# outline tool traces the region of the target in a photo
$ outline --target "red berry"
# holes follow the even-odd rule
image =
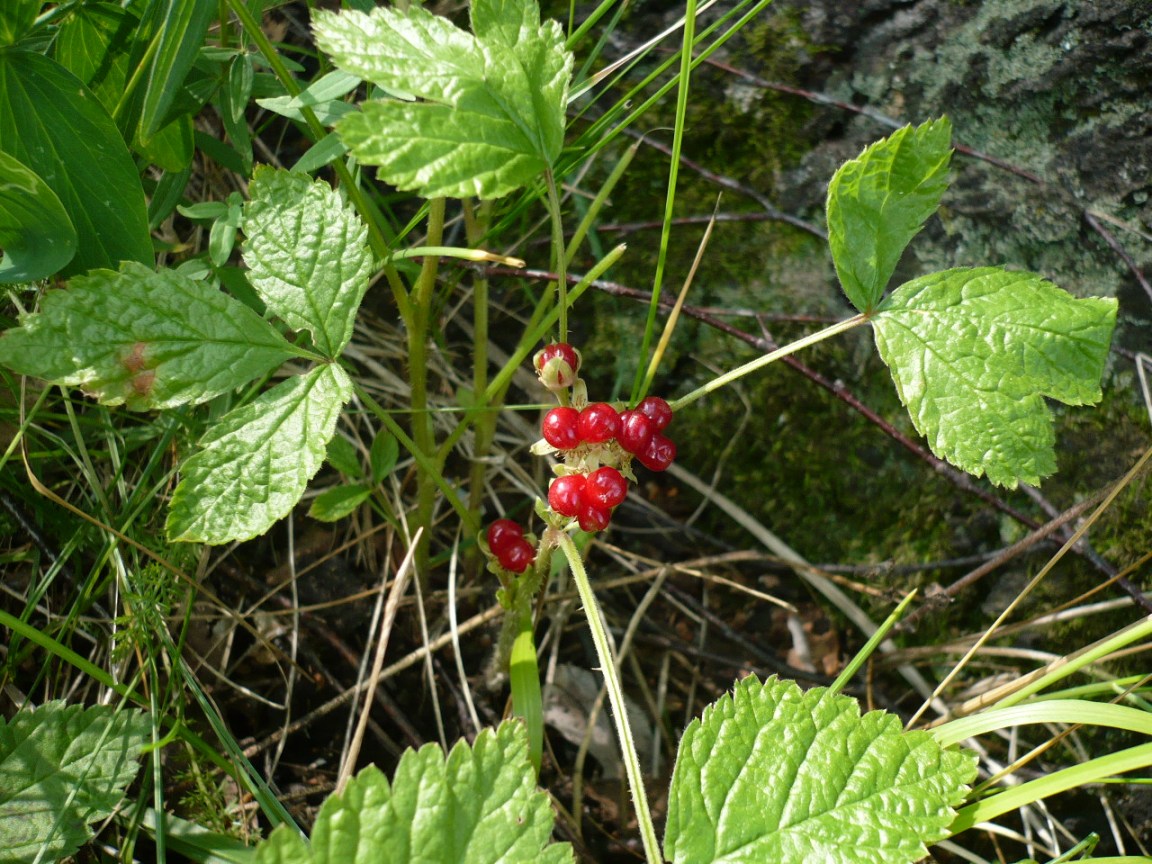
[[[523,528],[512,520],[503,518],[493,521],[487,531],[487,539],[490,550],[499,558],[511,545],[523,539]]]
[[[625,451],[634,454],[639,454],[645,451],[657,430],[651,419],[640,411],[634,410],[620,413],[621,427],[617,437],[620,444]]]
[[[615,409],[606,403],[593,403],[588,405],[579,413],[577,426],[577,430],[580,440],[589,443],[601,443],[614,439],[620,430],[620,421],[619,416]]]
[[[653,437],[649,445],[643,453],[636,455],[643,465],[653,471],[664,471],[671,465],[676,456],[676,446],[673,441],[657,432]]]
[[[643,414],[653,421],[658,432],[668,426],[672,419],[673,413],[667,402],[660,397],[650,396],[644,399],[636,406],[636,410]]]
[[[586,487],[586,479],[584,475],[574,474],[559,477],[553,481],[549,489],[548,496],[549,505],[554,512],[564,516],[572,517],[577,515]]]
[[[535,551],[531,544],[521,538],[513,542],[498,558],[500,565],[509,571],[520,573],[525,571],[535,558]]]
[[[573,384],[580,365],[580,354],[568,343],[553,343],[538,351],[533,358],[533,364],[542,382],[548,389],[555,390],[563,389]]]
[[[611,516],[611,509],[597,504],[585,498],[582,502],[578,514],[579,527],[586,532],[599,532],[608,526]]]
[[[587,501],[600,507],[613,508],[623,502],[627,494],[628,485],[626,480],[616,468],[609,466],[603,466],[590,473],[587,478],[584,490],[584,497]]]
[[[554,359],[562,359],[569,365],[573,372],[578,371],[580,364],[579,354],[569,343],[551,343],[534,355],[534,365],[537,371],[541,371],[547,362]]]
[[[542,433],[545,440],[551,445],[559,450],[569,450],[575,448],[580,442],[580,437],[576,426],[581,413],[570,407],[558,407],[552,409],[545,415],[542,425]]]

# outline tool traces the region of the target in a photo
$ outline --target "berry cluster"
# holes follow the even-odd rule
[[[581,359],[579,352],[567,343],[554,343],[537,352],[532,362],[543,385],[558,396],[561,405],[548,411],[542,422],[543,441],[531,448],[539,455],[559,451],[565,462],[554,469],[558,475],[549,488],[547,499],[550,510],[559,516],[576,519],[582,531],[597,532],[608,527],[613,510],[625,500],[632,475],[631,464],[634,459],[652,471],[665,471],[676,458],[676,445],[662,433],[672,420],[673,411],[664,399],[649,396],[632,409],[622,411],[604,402],[588,403],[586,387],[578,375]],[[502,569],[522,574],[535,559],[535,550],[525,538],[523,529],[510,519],[498,519],[487,528],[488,550]]]
[[[603,444],[614,441],[627,453],[639,460],[644,466],[654,471],[665,471],[676,458],[676,445],[662,433],[672,419],[672,412],[667,402],[659,397],[647,397],[632,410],[618,411],[607,403],[591,403],[579,411],[571,407],[563,406],[551,409],[545,416],[542,425],[542,433],[545,441],[557,450],[564,452],[574,450],[582,444]]]
[[[558,476],[549,489],[548,503],[554,513],[577,519],[581,528],[590,532],[602,530],[608,525],[612,512],[626,497],[633,458],[654,472],[666,470],[677,455],[675,444],[662,433],[671,421],[673,412],[667,402],[657,397],[646,397],[634,409],[621,411],[605,402],[588,402],[584,382],[578,377],[580,353],[565,343],[553,343],[536,354],[534,364],[542,383],[558,395],[563,404],[547,412],[542,423],[542,436],[548,449],[533,452],[560,451],[565,463],[556,469]],[[570,400],[562,391],[572,387]]]
[[[548,492],[548,503],[552,510],[560,515],[577,518],[582,530],[590,532],[600,531],[607,527],[614,508],[623,502],[627,494],[628,482],[617,468],[605,465],[598,468],[586,475],[578,473],[566,474],[553,481]]]
[[[523,530],[520,525],[509,519],[503,518],[492,522],[487,531],[487,540],[490,551],[504,569],[517,573],[523,573],[531,564],[535,558],[535,549],[524,537]]]

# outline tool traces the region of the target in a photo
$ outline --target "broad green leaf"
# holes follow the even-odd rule
[[[15,158],[0,151],[0,280],[0,284],[11,284],[45,279],[63,268],[75,254],[77,246],[76,232],[60,200],[39,175]]]
[[[249,268],[249,281],[275,314],[296,330],[309,330],[318,349],[334,359],[351,339],[355,316],[368,285],[374,259],[367,244],[367,228],[344,198],[324,181],[314,181],[305,175],[259,166],[250,185],[251,201],[245,206],[243,259]]]
[[[563,142],[566,99],[572,64],[561,28],[554,21],[540,22],[536,0],[481,0],[472,4],[473,36],[414,4],[407,13],[381,6],[366,14],[349,10],[340,14],[318,11],[314,18],[317,43],[344,70],[392,92],[409,93],[425,101],[381,100],[366,102],[361,113],[348,115],[336,127],[359,160],[380,166],[380,177],[401,189],[428,196],[497,198],[529,183],[557,159]]]
[[[40,311],[23,316],[20,325],[0,335],[0,362],[20,373],[79,388],[106,405],[124,404],[135,410],[167,408],[186,403],[198,403],[234,389],[267,372],[298,353],[269,325],[247,306],[210,286],[168,270],[158,273],[130,261],[119,271],[98,270],[72,280],[67,289],[49,291],[43,295]]]
[[[456,107],[431,103],[408,103],[396,101],[366,101],[361,111],[338,122],[339,135],[363,164],[380,165],[379,177],[401,190],[411,190],[423,197],[481,198],[488,199],[500,197],[533,182],[550,164],[539,156],[521,127],[507,117],[481,117]]]
[[[334,522],[344,518],[356,510],[371,494],[371,489],[361,484],[347,484],[328,489],[315,498],[309,508],[308,515],[313,518],[323,522]]]
[[[907,126],[866,148],[860,156],[839,167],[829,186],[826,206],[830,248],[841,285],[852,304],[861,312],[872,312],[882,295],[907,245],[937,208],[948,183],[951,127],[947,117],[915,127]]]
[[[1056,470],[1052,418],[1044,396],[1072,405],[1092,404],[1101,398],[1100,382],[1116,317],[1117,301],[1099,298],[1077,299],[1037,275],[988,267],[942,271],[907,282],[886,299],[872,318],[877,348],[915,425],[937,456],[976,476],[986,475],[991,482],[1013,488],[1020,482],[1035,484]]]
[[[84,83],[100,101],[110,115],[114,115],[124,94],[129,75],[130,58],[139,25],[138,15],[132,10],[110,3],[91,3],[82,5],[65,18],[60,25],[52,47],[54,58]]]
[[[145,143],[169,123],[168,113],[203,43],[207,28],[218,5],[212,0],[151,0],[143,22],[146,30],[154,35],[149,49],[150,61],[139,123],[140,137]]]
[[[41,4],[41,0],[5,0],[0,6],[0,48],[15,44],[32,27]]]
[[[280,383],[247,404],[226,414],[199,442],[202,449],[181,465],[181,480],[174,493],[167,521],[167,534],[174,540],[220,544],[257,537],[290,512],[302,496],[308,483],[321,466],[342,407],[351,398],[352,384],[345,371],[333,364],[325,364]]]
[[[151,264],[154,258],[148,229],[145,199],[136,166],[118,130],[102,106],[74,75],[52,60],[41,55],[14,49],[0,49],[0,149],[34,170],[56,194],[76,229],[79,248],[62,275],[70,275],[98,267],[117,267],[123,259]]]
[[[928,732],[903,732],[898,717],[878,710],[861,715],[857,701],[819,687],[805,692],[789,680],[748,678],[706,709],[702,719],[691,722],[680,743],[671,785],[664,852],[676,864],[764,864],[899,864],[918,860],[926,854],[925,845],[943,838],[977,770],[974,756],[952,748],[942,749]]]
[[[310,843],[283,825],[257,848],[256,864],[415,864],[419,862],[460,862],[466,864],[562,864],[575,861],[569,844],[550,844],[553,816],[547,795],[536,789],[522,724],[516,721],[480,732],[472,746],[460,741],[446,758],[437,744],[404,752],[391,785],[376,767],[366,768],[350,781],[342,794],[331,796],[319,810]]]
[[[137,756],[149,737],[150,721],[143,713],[132,709],[118,711],[110,706],[84,707],[51,701],[33,710],[23,711],[8,720],[0,717],[0,864],[24,864],[37,858],[51,863],[72,854],[91,837],[89,824],[107,818],[121,801],[125,789],[138,772]]]
[[[180,171],[190,163],[193,149],[192,110],[185,110],[148,139],[142,139],[137,123],[142,100],[125,91],[133,77],[133,58],[144,53],[144,45],[138,41],[143,30],[137,12],[110,3],[84,4],[68,16],[61,25],[53,46],[54,57],[89,87],[117,122],[123,136],[147,160],[169,171]],[[140,55],[138,62],[145,63],[148,59]]]

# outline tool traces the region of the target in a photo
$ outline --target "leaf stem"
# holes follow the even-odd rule
[[[661,864],[663,859],[647,800],[641,769],[632,734],[626,705],[613,652],[598,602],[593,592],[579,552],[569,534],[549,528],[545,538],[545,545],[552,539],[566,556],[585,612],[607,690],[640,831],[648,864]]]
[[[868,316],[862,313],[802,338],[742,365],[710,381],[693,391],[669,403],[674,412],[738,379],[794,352],[864,324],[868,320]]]

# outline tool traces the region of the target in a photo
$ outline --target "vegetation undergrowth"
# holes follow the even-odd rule
[[[619,779],[616,851],[656,862],[915,862],[930,854],[987,861],[979,837],[1011,834],[1001,817],[1023,819],[1022,848],[1061,861],[1092,854],[1097,837],[1035,831],[1028,813],[1049,798],[1152,766],[1146,676],[1114,671],[1152,635],[1152,617],[1131,612],[1115,631],[1055,654],[1017,653],[1009,681],[987,682],[979,665],[1010,653],[1009,620],[1069,553],[1099,559],[1084,537],[1144,475],[1146,449],[1108,486],[1045,522],[1021,516],[1024,536],[967,575],[1036,547],[1047,551],[989,625],[931,646],[936,666],[918,667],[895,642],[935,607],[877,597],[878,624],[832,579],[749,514],[742,503],[678,465],[676,441],[689,408],[732,392],[767,367],[848,332],[869,330],[908,418],[874,419],[933,469],[1007,517],[1020,514],[997,490],[1036,486],[1058,467],[1051,401],[1074,407],[1099,403],[1118,306],[1114,298],[1074,297],[1040,275],[980,261],[895,280],[904,251],[942,205],[952,169],[953,130],[946,116],[901,127],[842,165],[829,180],[823,235],[851,314],[781,345],[762,337],[753,356],[683,388],[662,364],[688,302],[714,219],[678,291],[666,287],[693,72],[765,13],[768,2],[686,5],[671,53],[658,40],[611,62],[603,55],[625,5],[605,0],[581,21],[543,21],[535,0],[472,0],[466,27],[417,5],[310,10],[316,71],[271,39],[249,3],[44,4],[20,0],[0,10],[0,270],[15,316],[0,339],[0,364],[13,400],[3,454],[5,511],[35,551],[13,555],[0,623],[6,630],[0,746],[0,861],[62,861],[84,848],[98,858],[248,862],[597,860],[582,830],[585,754]],[[834,647],[819,668],[804,650],[771,668],[805,678],[748,674],[696,713],[694,692],[677,695],[693,716],[681,724],[668,709],[669,667],[655,693],[636,671],[656,595],[684,596],[668,573],[696,574],[698,564],[659,563],[626,626],[605,611],[598,553],[615,522],[627,533],[639,493],[671,478],[693,489],[862,635],[847,664]],[[638,146],[619,141],[674,92],[671,158],[643,323],[610,376],[590,371],[578,348],[581,309],[629,250],[606,244],[596,229]],[[304,501],[312,524],[357,526],[354,544],[378,579],[365,588],[359,652],[337,626],[317,630],[357,673],[342,684],[300,632],[333,598],[317,596],[295,552],[313,542],[295,528]],[[271,776],[293,731],[347,705],[346,726],[318,806],[303,820]],[[404,663],[421,670],[436,731],[414,729],[382,685]],[[246,583],[228,552],[263,535],[285,537],[283,564]],[[575,697],[583,667],[558,661],[558,643],[578,607],[598,680]],[[228,688],[279,719],[275,733],[229,724],[218,702]],[[582,720],[571,765],[557,739],[560,664]],[[884,666],[914,697],[861,705],[874,666]],[[277,688],[233,680],[235,653],[276,673]],[[461,637],[491,621],[497,630],[469,675]],[[302,718],[293,716],[294,696],[320,682],[340,693]],[[385,667],[402,612],[423,648]],[[1135,736],[1137,743],[1086,750],[1083,726]],[[796,604],[743,584],[750,597],[786,610],[789,632],[804,631]],[[447,723],[439,687],[460,689],[460,720]],[[537,785],[546,776],[570,787],[570,811]],[[1107,574],[1128,590],[1146,554]],[[440,740],[404,748],[372,709],[379,705],[407,740]],[[592,744],[605,700],[615,742]],[[198,195],[207,174],[226,174],[227,194]],[[456,676],[433,659],[433,643],[453,646]],[[365,757],[369,743],[394,761],[391,779]],[[293,165],[269,141],[304,138]],[[677,601],[689,616],[721,629],[723,618]],[[659,736],[673,765],[656,789]],[[1140,861],[1121,848],[1099,861]],[[448,623],[429,620],[434,598]],[[1044,724],[1044,740],[1020,731]]]

